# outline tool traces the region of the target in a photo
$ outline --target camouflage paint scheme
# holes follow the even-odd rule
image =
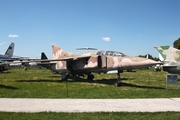
[[[157,50],[164,59],[163,70],[169,72],[167,73],[176,74],[180,74],[180,50],[177,49],[170,46],[156,46],[155,49],[157,49]]]
[[[151,66],[157,64],[157,62],[146,58],[136,57],[132,57],[124,55],[123,53],[111,51],[107,51],[110,53],[106,55],[104,54],[103,53],[102,55],[103,51],[94,51],[96,52],[87,53],[80,55],[67,52],[63,51],[60,47],[56,45],[52,45],[52,52],[54,61],[57,60],[55,69],[61,73],[67,73],[73,70],[73,71],[78,72],[87,73],[94,72],[101,73],[101,72],[105,73],[112,70],[125,70],[137,68],[146,68]],[[109,55],[112,53],[114,53],[114,55]],[[100,52],[102,53],[100,54],[99,54]],[[105,50],[104,53],[106,52]]]

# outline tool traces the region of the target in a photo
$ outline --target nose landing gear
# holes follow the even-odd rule
[[[123,73],[123,70],[118,70],[117,77],[117,83],[116,81],[114,85],[117,87],[121,86],[121,80],[120,73]]]

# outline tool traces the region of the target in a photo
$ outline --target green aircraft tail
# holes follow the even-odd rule
[[[180,50],[177,49],[170,46],[158,46],[156,47],[155,47],[160,54],[164,60],[165,61],[169,61],[171,63],[175,63],[179,61],[180,63]]]

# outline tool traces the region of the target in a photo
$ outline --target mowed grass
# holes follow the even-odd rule
[[[121,74],[122,86],[118,87],[115,87],[114,84],[117,80],[116,78],[116,74],[94,74],[95,76],[94,81],[92,81],[80,78],[76,80],[61,81],[60,75],[52,73],[49,69],[43,69],[31,68],[27,70],[21,68],[16,69],[12,69],[6,72],[0,74],[0,97],[3,98],[90,98],[88,99],[95,98],[106,98],[104,99],[111,98],[165,98],[180,97],[180,89],[175,89],[176,85],[169,85],[170,89],[166,90],[166,75],[167,73],[163,71],[159,72],[153,72],[153,69],[135,70],[132,72],[125,72]]]
[[[4,113],[0,112],[0,119],[5,120],[179,120],[180,118],[180,114],[177,112],[166,112],[148,113],[136,113],[120,112],[122,113],[116,112],[109,112],[85,113],[54,113],[50,112],[32,113]]]
[[[88,99],[95,98],[149,98],[163,98],[180,97],[179,89],[177,90],[175,89],[176,85],[171,85],[169,90],[166,90],[166,73],[162,71],[160,72],[155,72],[151,69],[147,70],[136,70],[132,72],[125,72],[121,74],[122,82],[122,87],[115,87],[114,84],[116,81],[116,74],[107,75],[105,74],[95,74],[95,80],[91,81],[84,79],[78,79],[75,81],[71,80],[67,81],[60,81],[60,75],[52,73],[50,70],[44,69],[29,69],[25,71],[25,70],[21,68],[19,69],[13,69],[6,72],[0,74],[0,98],[90,98]],[[143,112],[145,113],[139,112],[105,112],[83,113],[61,113],[51,112],[29,113],[0,112],[0,119],[7,120],[11,119],[16,120],[26,120],[24,119],[32,120],[36,119],[41,120],[53,120],[57,119],[66,120],[85,120],[83,119],[90,120],[120,120],[118,119],[125,120],[155,120],[170,120],[168,119],[179,120],[180,118],[180,112],[157,112],[153,113]]]

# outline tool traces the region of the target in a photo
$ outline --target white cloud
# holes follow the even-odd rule
[[[102,40],[108,42],[110,41],[110,37],[102,37]]]
[[[19,35],[13,34],[9,34],[8,37],[12,38],[16,38],[20,36]]]
[[[6,44],[6,42],[2,42],[1,44],[0,42],[0,46]]]

